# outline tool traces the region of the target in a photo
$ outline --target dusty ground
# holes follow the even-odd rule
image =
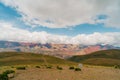
[[[11,79],[12,80],[120,80],[120,69],[115,69],[112,67],[104,67],[88,66],[84,66],[82,70],[83,71],[79,71],[69,70],[69,67],[65,66],[67,67],[63,67],[64,69],[62,70],[58,70],[54,68],[55,69],[47,69],[43,68],[45,69],[37,68],[27,68],[27,70],[17,70],[16,73],[15,78]]]

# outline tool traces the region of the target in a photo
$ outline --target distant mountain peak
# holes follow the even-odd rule
[[[102,50],[115,49],[120,49],[120,47],[115,47],[111,45],[105,44],[87,45],[89,46],[77,44],[55,44],[47,43],[45,44],[37,43],[21,42],[4,41],[0,41],[0,52],[7,51],[27,52],[39,53],[56,56],[61,57],[61,56],[63,57],[77,55],[81,55],[92,54],[90,53]]]

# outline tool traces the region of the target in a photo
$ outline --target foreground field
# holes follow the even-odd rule
[[[120,80],[120,69],[114,69],[113,67],[109,67],[93,66],[84,66],[82,69],[82,71],[77,71],[71,70],[70,71],[69,66],[62,66],[63,70],[59,70],[55,68],[55,65],[52,69],[42,68],[30,67],[25,70],[16,70],[15,77],[9,80]]]
[[[13,70],[16,72],[11,76],[10,80],[120,80],[120,69],[115,69],[113,66],[115,65],[115,64],[110,67],[96,66],[84,65],[81,69],[81,71],[77,71],[69,69],[69,67],[74,66],[76,68],[78,64],[70,61],[65,60],[50,56],[38,54],[29,53],[25,53],[7,52],[2,52],[4,53],[0,53],[0,74],[1,74],[5,73],[3,72],[9,70]],[[117,55],[116,54],[113,58],[112,56],[114,55],[110,54],[106,54],[105,58],[107,58],[108,56],[112,58],[112,59],[109,58],[110,60],[106,62],[112,64],[111,60],[117,62],[113,60],[114,58],[119,60],[120,59],[118,53],[116,53]],[[104,63],[107,60],[102,59],[103,54],[101,55],[100,53],[99,58],[103,60],[100,61]],[[98,57],[98,53],[97,55],[92,55],[93,57],[96,56]],[[1,80],[7,80],[5,79],[0,79]],[[59,66],[59,70],[58,68],[57,66]],[[22,70],[20,69],[21,67],[22,69]],[[95,61],[97,60],[92,60]],[[120,68],[120,66],[118,67]],[[25,70],[24,68],[25,66]],[[3,74],[2,76],[4,76]],[[90,57],[91,59],[91,56]],[[86,57],[85,58],[86,60]]]

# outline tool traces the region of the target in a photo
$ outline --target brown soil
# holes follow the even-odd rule
[[[63,70],[58,70],[54,68],[55,69],[47,69],[43,68],[45,69],[41,68],[43,69],[39,68],[29,68],[26,70],[17,70],[16,73],[15,77],[12,79],[10,80],[120,80],[120,69],[115,69],[112,67],[104,67],[88,66],[84,66],[82,70],[83,71],[79,71],[69,70],[69,67],[63,67]]]

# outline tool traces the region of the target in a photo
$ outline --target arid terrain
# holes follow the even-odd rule
[[[120,0],[0,0],[0,80],[120,80],[120,14]]]
[[[103,51],[94,53],[90,55],[82,56],[78,56],[71,58],[72,61],[68,61],[68,60],[61,59],[51,56],[46,55],[29,53],[11,52],[1,52],[0,55],[0,72],[1,76],[3,76],[5,75],[2,75],[5,71],[10,70],[12,70],[16,72],[11,74],[15,76],[10,76],[12,77],[11,79],[9,76],[10,80],[120,80],[120,66],[118,62],[120,61],[119,54],[119,50],[109,50],[107,51]],[[90,62],[86,59],[94,59],[94,57],[98,58],[91,62],[92,63],[92,64],[87,65],[83,63],[81,70],[82,71],[75,71],[77,67],[78,68],[80,69],[78,65],[80,63],[79,60],[85,60],[88,62]],[[71,62],[78,59],[78,63],[74,62]],[[99,66],[94,66],[97,65],[98,61],[99,62]],[[74,69],[70,69],[70,67],[74,67]],[[115,68],[116,64],[118,67],[119,68]],[[106,66],[103,64],[104,62],[106,65]],[[22,68],[23,69],[18,69],[18,68]],[[96,64],[95,65],[91,65],[94,64]],[[25,70],[24,68],[25,66]],[[4,80],[3,78],[2,80]],[[79,58],[76,58],[77,57]],[[97,60],[98,59],[100,60]],[[118,61],[115,61],[116,60]]]
[[[16,70],[15,77],[9,80],[120,80],[120,69],[114,69],[113,67],[109,67],[95,66],[83,66],[82,71],[78,71],[70,70],[68,66],[63,66],[63,70],[58,70],[55,68],[51,69],[39,68],[27,68],[27,70]]]

